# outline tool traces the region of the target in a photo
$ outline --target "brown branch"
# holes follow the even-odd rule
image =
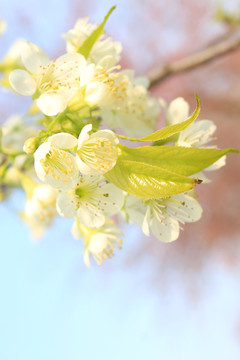
[[[189,55],[182,59],[174,61],[170,63],[154,69],[150,71],[147,75],[150,81],[150,87],[152,87],[158,83],[171,76],[177,73],[183,72],[200,66],[215,59],[216,58],[228,53],[240,47],[240,35],[239,33],[233,38],[228,39],[222,41],[217,44],[214,44],[197,53]]]

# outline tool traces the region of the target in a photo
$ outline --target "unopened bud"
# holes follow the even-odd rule
[[[23,147],[23,151],[27,153],[27,154],[31,154],[35,152],[39,145],[39,138],[37,137],[30,137],[32,138],[28,138],[25,142]]]

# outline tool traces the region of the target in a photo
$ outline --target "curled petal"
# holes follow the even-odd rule
[[[24,70],[16,69],[11,72],[9,76],[9,80],[10,84],[14,90],[18,93],[22,95],[27,96],[33,95],[36,90],[36,82],[28,72]]]
[[[100,173],[97,170],[93,169],[84,163],[79,157],[78,155],[76,158],[76,163],[77,161],[78,168],[81,173],[81,174],[86,175],[97,175]]]
[[[113,131],[106,129],[104,130],[100,130],[95,133],[91,135],[91,139],[104,138],[105,138],[109,139],[112,143],[114,145],[119,143],[119,141],[117,137]]]
[[[40,66],[44,66],[48,64],[50,60],[48,56],[41,48],[34,44],[30,42],[25,42],[23,45],[22,51],[21,53],[22,61],[27,70],[28,70],[32,73],[35,74],[39,72]]]
[[[178,97],[170,103],[170,104],[167,111],[167,119],[169,123],[169,125],[172,125],[183,121],[187,119],[189,114],[189,105],[182,97]]]
[[[46,143],[41,144],[34,154],[35,164],[35,169],[36,173],[40,180],[44,181],[45,177],[45,172],[42,166],[41,165],[41,160],[45,158],[46,154],[49,152],[51,145],[49,142],[44,142]]]
[[[78,141],[77,138],[72,135],[68,133],[58,133],[48,138],[48,140],[51,144],[53,146],[60,149],[71,149],[77,146],[78,145]]]
[[[88,131],[89,133],[92,129],[92,124],[87,124],[89,125],[85,125],[81,131],[81,132],[78,139],[78,149],[82,146],[83,142],[89,139],[89,136]]]

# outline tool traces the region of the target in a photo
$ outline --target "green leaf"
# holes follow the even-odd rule
[[[110,15],[116,7],[116,5],[115,5],[111,7],[111,8],[108,12],[104,18],[103,22],[88,36],[79,48],[77,52],[81,54],[87,59],[94,45],[103,32],[105,23]]]
[[[199,114],[201,105],[200,104],[200,100],[198,96],[196,94],[197,105],[192,115],[186,120],[182,122],[172,125],[168,126],[142,138],[133,138],[120,135],[118,135],[118,137],[124,139],[132,141],[137,141],[141,142],[150,141],[157,141],[169,138],[174,135],[186,129],[189,125],[195,121]]]
[[[223,156],[231,152],[238,153],[239,151],[231,148],[222,150],[211,148],[204,149],[198,148],[193,148],[174,146],[146,146],[132,149],[122,145],[117,145],[119,155],[119,159],[139,162],[160,167],[168,171],[176,173],[185,176],[193,175],[203,170],[214,163]]]
[[[104,175],[105,177],[115,185],[125,191],[138,197],[145,199],[151,199],[168,197],[191,189],[195,186],[197,180],[176,174],[157,166],[140,162],[119,159],[115,167]]]

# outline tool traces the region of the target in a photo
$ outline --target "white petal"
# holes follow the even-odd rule
[[[82,129],[78,139],[78,149],[82,146],[83,142],[89,139],[89,136],[88,131],[89,133],[92,129],[92,124],[87,124],[89,125],[85,125]]]
[[[63,98],[65,97],[57,93],[43,93],[37,100],[37,104],[40,109],[45,115],[49,116],[53,116],[58,114],[59,113],[64,111],[66,107],[66,99]]]
[[[123,191],[112,184],[103,185],[99,192],[103,194],[102,198],[99,198],[98,203],[98,207],[102,209],[103,210],[105,215],[111,216],[119,212],[120,211],[122,207],[124,202],[124,198]]]
[[[20,94],[26,96],[33,95],[36,90],[36,83],[34,79],[32,77],[27,71],[19,69],[16,69],[11,72],[9,76],[9,80],[10,84],[15,91]]]
[[[72,67],[72,63],[75,63],[75,66],[79,67],[79,68],[85,64],[86,64],[86,61],[83,55],[76,53],[68,53],[63,55],[58,58],[57,59],[55,63],[57,67],[59,67],[63,65],[65,67]]]
[[[79,171],[82,173],[80,174],[87,175],[99,175],[99,171],[95,170],[91,168],[82,161],[78,155],[77,154],[76,159],[77,164]]]
[[[93,64],[91,64],[87,66],[82,68],[80,74],[80,85],[83,86],[84,86],[90,83],[95,73],[95,65]]]
[[[26,215],[30,218],[34,219],[36,221],[37,218],[36,215],[37,214],[41,213],[42,209],[42,207],[39,201],[34,201],[33,199],[26,202],[25,211]]]
[[[55,202],[56,199],[57,191],[53,188],[47,185],[40,185],[36,187],[34,191],[34,198],[35,198],[43,202],[48,203]]]
[[[160,222],[155,218],[152,219],[151,230],[154,236],[159,240],[163,242],[171,242],[177,239],[179,235],[179,225],[177,221],[168,216],[167,219],[162,219],[162,222]]]
[[[70,134],[66,133],[58,133],[48,138],[48,140],[51,144],[53,146],[57,148],[64,149],[71,149],[77,146],[78,145],[78,141],[77,138]]]
[[[189,105],[182,97],[178,97],[171,102],[168,108],[167,114],[166,115],[169,125],[172,125],[183,121],[187,119],[189,115]]]
[[[71,232],[74,238],[78,240],[78,239],[82,239],[83,237],[82,233],[79,230],[78,226],[78,222],[76,221],[75,221],[72,227]]]
[[[144,221],[145,214],[147,209],[147,207],[142,201],[142,200],[132,195],[129,195],[127,198],[125,208],[126,213],[129,218],[129,221],[134,223],[141,227]]]
[[[57,212],[58,212],[60,216],[67,218],[71,218],[75,216],[76,210],[75,202],[71,196],[64,192],[62,192],[58,195],[56,205]]]
[[[93,253],[93,254],[97,254],[102,253],[102,251],[106,248],[108,244],[106,235],[103,233],[99,233],[92,236],[88,247],[89,251]]]
[[[142,223],[142,230],[145,235],[148,236],[150,235],[150,220],[151,222],[150,215],[150,208],[148,207]]]
[[[213,171],[218,169],[226,165],[226,155],[225,155],[210,166],[203,170],[209,171]]]
[[[74,176],[76,177],[68,178],[67,176],[63,176],[59,179],[58,179],[50,174],[46,175],[45,175],[44,179],[41,181],[43,181],[51,186],[56,189],[60,189],[61,190],[66,191],[72,188],[75,184],[77,175]]]
[[[100,66],[104,68],[105,69],[110,69],[114,67],[117,61],[116,62],[116,57],[111,55],[108,55],[104,57],[98,62],[98,66]]]
[[[22,51],[21,53],[22,61],[27,70],[34,74],[38,73],[40,69],[40,66],[44,66],[48,64],[50,60],[48,56],[41,48],[34,44],[30,42],[25,42],[23,45]]]
[[[45,177],[45,172],[41,165],[41,163],[40,161],[45,158],[46,154],[49,152],[51,144],[48,142],[44,142],[46,143],[41,144],[38,148],[34,154],[34,164],[36,173],[40,180],[44,181]]]
[[[181,146],[187,146],[183,144],[185,143],[189,145],[188,146],[200,147],[206,144],[210,141],[212,140],[212,136],[216,129],[216,126],[212,121],[208,120],[200,120],[193,123],[186,129],[180,133],[178,141],[178,145]]]
[[[92,228],[97,228],[101,226],[105,223],[105,216],[100,212],[95,208],[97,207],[88,206],[90,205],[86,206],[82,204],[78,210],[77,213],[78,218],[81,223],[86,226]]]
[[[39,179],[53,187],[53,188],[58,189],[66,190],[74,186],[79,175],[79,171],[77,165],[75,157],[71,153],[61,150],[52,147],[52,150],[58,151],[60,155],[64,162],[62,164],[59,168],[56,162],[54,167],[53,165],[47,172],[42,165],[41,160],[45,158],[47,153],[51,150],[51,144],[47,141],[39,146],[37,150],[34,155],[35,160],[34,162],[35,170]],[[65,165],[65,170],[61,167]],[[68,174],[64,171],[68,169]]]
[[[89,252],[87,248],[84,249],[83,258],[84,262],[86,266],[90,267],[90,256]]]
[[[186,194],[178,194],[171,197],[169,202],[167,201],[168,210],[171,210],[171,213],[173,217],[182,222],[193,222],[197,221],[201,218],[202,212],[202,208],[198,201],[194,198],[193,197]]]
[[[113,131],[106,129],[104,130],[100,130],[94,133],[89,137],[94,138],[108,138],[114,145],[119,143],[119,141],[117,137]]]
[[[110,93],[107,85],[96,81],[97,82],[92,82],[89,84],[87,84],[85,94],[85,99],[88,103],[92,104],[96,104],[101,106],[106,105],[112,102],[112,98],[110,95]]]

